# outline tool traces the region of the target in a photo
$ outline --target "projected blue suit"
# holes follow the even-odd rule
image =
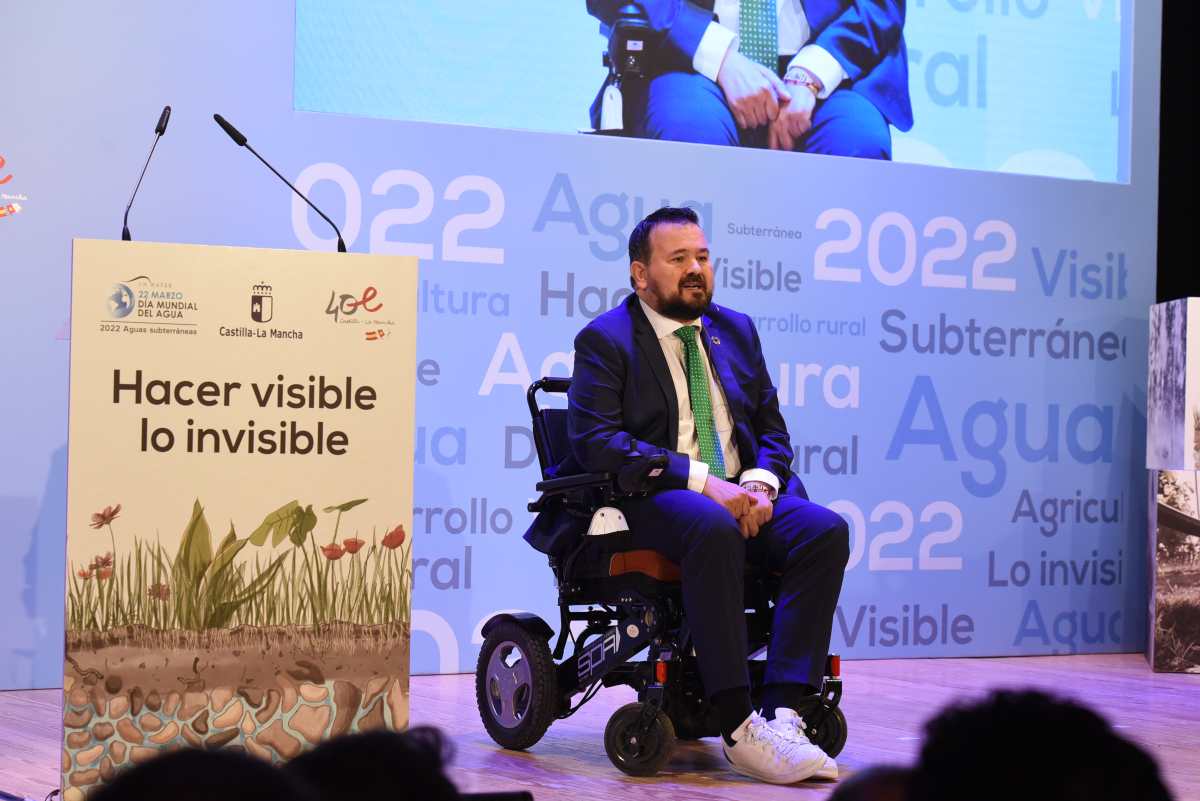
[[[907,132],[913,125],[903,28],[905,16],[905,0],[802,0],[811,33],[810,42],[823,48],[839,62],[848,79],[814,110],[811,130],[798,145],[798,151],[877,158],[891,158],[890,125]],[[693,58],[706,28],[713,20],[713,0],[636,0],[649,19],[650,27],[662,37],[656,52],[657,74],[644,82],[629,82],[625,88],[626,124],[633,136],[713,144],[764,146],[763,130],[739,131],[719,86],[694,71]],[[608,27],[628,0],[587,0],[588,12]],[[592,107],[592,125],[599,125],[599,97]],[[781,72],[787,61],[781,58]]]
[[[744,573],[747,562],[782,574],[765,682],[819,686],[848,551],[848,528],[835,512],[807,500],[803,485],[790,469],[793,451],[756,330],[748,316],[714,304],[702,318],[703,339],[714,373],[726,396],[742,469],[762,468],[776,475],[781,491],[775,501],[773,518],[755,538],[745,541],[733,516],[712,499],[687,488],[689,457],[677,452],[678,400],[661,346],[635,294],[620,306],[596,318],[576,336],[574,373],[568,400],[568,432],[573,454],[557,471],[561,476],[576,472],[615,472],[634,454],[667,453],[668,467],[651,496],[624,502],[622,507],[638,547],[655,549],[679,564],[683,573],[683,598],[706,691],[711,695],[722,690],[747,686],[747,636],[743,614]],[[558,551],[580,535],[549,513],[542,513],[525,538],[545,552]]]

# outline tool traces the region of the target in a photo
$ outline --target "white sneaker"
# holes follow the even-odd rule
[[[824,757],[825,761],[812,775],[814,778],[831,779],[838,779],[838,768],[835,759],[828,756],[817,746],[811,743],[806,734],[806,725],[803,719],[793,710],[789,708],[776,708],[775,713],[775,719],[768,724],[774,729],[787,737],[814,749]]]
[[[724,753],[731,766],[737,772],[767,782],[777,784],[790,784],[810,778],[823,768],[829,759],[820,749],[805,740],[801,742],[779,728],[775,728],[757,713],[752,713],[730,736],[736,742],[732,747],[722,738]]]

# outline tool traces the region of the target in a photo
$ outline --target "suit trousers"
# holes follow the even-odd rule
[[[624,88],[626,123],[630,133],[636,137],[708,144],[735,145],[763,148],[767,146],[767,127],[745,130],[738,128],[721,89],[708,78],[693,72],[667,72],[642,81],[629,81]],[[802,152],[891,160],[892,153],[891,133],[886,119],[870,101],[851,89],[842,88],[834,91],[827,99],[818,102],[812,118],[812,128],[796,142],[796,150]]]
[[[745,565],[783,574],[774,612],[765,683],[805,683],[819,688],[830,643],[833,618],[849,553],[848,525],[836,512],[797,496],[781,495],[775,500],[773,518],[750,540],[743,539],[737,521],[725,508],[697,491],[669,490],[621,503],[637,547],[655,549],[681,566],[684,611],[691,630],[704,688],[709,697],[723,690],[749,686],[747,632],[744,601]]]

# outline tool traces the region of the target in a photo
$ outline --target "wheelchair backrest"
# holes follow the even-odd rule
[[[539,408],[536,396],[538,392],[565,394],[570,387],[571,379],[559,377],[544,377],[534,382],[527,391],[527,399],[531,416],[531,426],[540,467],[544,479],[550,478],[549,471],[566,457],[569,449],[567,431],[567,411],[561,408]]]

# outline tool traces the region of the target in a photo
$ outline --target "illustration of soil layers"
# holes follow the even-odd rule
[[[81,801],[88,790],[167,749],[194,747],[238,749],[270,761],[283,761],[342,733],[407,726],[413,491],[416,263],[410,258],[238,248],[78,240],[74,241],[68,471],[62,784],[64,801]]]
[[[87,564],[72,564],[67,599],[67,673],[64,677],[66,737],[62,760],[67,799],[83,799],[83,789],[113,776],[124,764],[144,761],[163,749],[187,746],[234,747],[271,760],[287,759],[323,740],[348,732],[406,726],[410,573],[409,540],[403,527],[372,527],[369,537],[345,524],[369,508],[368,499],[355,499],[319,510],[293,500],[271,512],[245,537],[231,525],[224,537],[214,537],[201,500],[181,509],[182,538],[174,554],[157,542],[121,531],[121,505],[109,506],[91,515],[97,553]]]

